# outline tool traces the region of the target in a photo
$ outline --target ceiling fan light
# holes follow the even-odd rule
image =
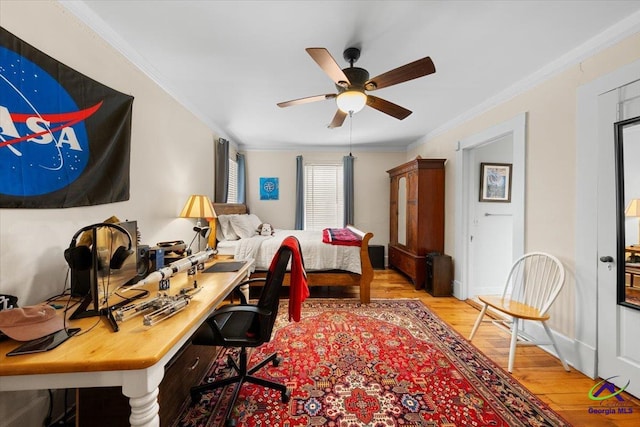
[[[362,110],[366,104],[367,98],[366,94],[360,91],[353,90],[349,90],[341,93],[337,96],[336,102],[339,109],[346,113],[356,113]]]

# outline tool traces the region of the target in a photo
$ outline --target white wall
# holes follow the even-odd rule
[[[304,161],[327,161],[340,162],[347,152],[325,152],[247,151],[246,156],[247,178],[247,204],[252,212],[258,215],[263,221],[271,223],[276,228],[293,229],[295,222],[295,190],[296,156],[302,154]],[[389,239],[389,177],[386,171],[405,162],[405,152],[361,152],[353,151],[354,160],[355,225],[364,231],[373,232],[374,236],[370,244],[387,246]],[[260,200],[259,189],[259,177],[279,177],[279,200]]]
[[[67,266],[62,254],[78,228],[115,215],[122,219],[138,220],[142,243],[153,244],[165,240],[191,240],[193,221],[176,217],[191,193],[213,195],[213,141],[216,135],[126,60],[57,3],[49,1],[2,1],[0,5],[0,25],[18,37],[68,66],[116,90],[134,96],[131,146],[130,201],[90,207],[59,209],[0,209],[0,292],[18,296],[20,305],[34,304],[63,291],[66,285]],[[48,400],[44,392],[0,393],[0,418],[3,426],[41,425]]]

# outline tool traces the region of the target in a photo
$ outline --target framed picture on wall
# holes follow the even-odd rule
[[[260,200],[279,200],[279,179],[276,177],[260,177]]]
[[[511,200],[511,176],[512,164],[500,163],[480,163],[480,193],[479,202],[504,202],[509,203]]]

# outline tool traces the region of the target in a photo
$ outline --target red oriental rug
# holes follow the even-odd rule
[[[288,323],[286,301],[282,302],[272,341],[253,351],[250,366],[276,350],[284,359],[278,367],[268,366],[259,371],[263,376],[285,383],[292,393],[289,403],[281,404],[279,392],[249,384],[244,384],[233,412],[239,426],[326,426],[345,427],[368,426],[422,426],[443,427],[466,426],[561,426],[569,424],[429,310],[419,300],[377,300],[367,304],[345,300],[308,300],[304,303],[301,322]],[[186,407],[177,426],[215,427],[224,425],[223,416],[232,386],[221,394],[220,390],[204,394],[200,403]],[[209,380],[230,374],[225,362],[227,349],[223,351],[210,371]]]

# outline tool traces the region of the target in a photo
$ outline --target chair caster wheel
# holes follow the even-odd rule
[[[201,393],[191,393],[191,397],[192,403],[197,404],[201,401],[202,395]]]
[[[232,368],[233,366],[233,360],[231,356],[229,356],[227,357],[226,366],[228,368]]]
[[[275,367],[278,367],[283,360],[282,357],[277,357],[272,361],[272,365]]]
[[[228,427],[235,427],[236,425],[236,420],[234,419],[227,419],[225,422],[225,426]]]
[[[287,391],[281,394],[281,399],[282,403],[288,403],[290,400],[291,395],[291,391],[289,390],[287,390]]]

